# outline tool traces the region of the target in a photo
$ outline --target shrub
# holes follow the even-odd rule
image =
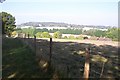
[[[75,39],[75,38],[72,34],[71,36],[70,34],[69,39]]]
[[[40,35],[42,35],[42,38],[50,38],[50,34],[48,32],[44,32]]]
[[[84,38],[82,36],[79,36],[75,38],[78,39],[82,40]]]
[[[11,34],[12,37],[15,37],[17,34],[16,30],[15,32],[14,30]]]
[[[55,38],[61,38],[62,37],[62,33],[60,31],[56,31],[53,36]]]
[[[42,32],[38,32],[34,35],[36,35],[36,37],[41,38],[42,36]]]
[[[65,36],[62,38],[66,39],[69,37]]]

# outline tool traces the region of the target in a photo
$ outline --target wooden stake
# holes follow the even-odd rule
[[[25,32],[24,38],[26,38],[26,34]]]
[[[105,62],[103,62],[102,68],[101,72],[100,77],[101,78],[103,74]]]
[[[35,53],[36,51],[36,36],[34,34],[34,41]]]
[[[88,80],[89,76],[89,50],[90,49],[86,48],[86,54],[84,55],[86,55],[85,59],[84,72],[84,76],[85,80]]]
[[[50,54],[49,61],[49,65],[51,65],[51,61],[52,53],[52,38],[50,38]]]
[[[29,32],[28,34],[28,40],[29,38]]]

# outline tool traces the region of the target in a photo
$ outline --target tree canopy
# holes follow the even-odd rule
[[[56,38],[61,38],[62,37],[62,33],[60,31],[56,31],[56,33],[55,31],[53,37]]]
[[[106,37],[111,38],[113,40],[120,41],[120,34],[119,36],[120,32],[120,28],[113,28],[109,29],[106,33]]]
[[[42,35],[42,38],[50,38],[50,34],[48,32],[44,32],[40,35]]]
[[[6,34],[6,35],[10,36],[11,34],[14,30],[16,26],[15,23],[15,17],[14,17],[10,14],[6,12],[1,12],[0,15],[1,20],[0,18],[1,22],[2,20],[2,34]]]
[[[31,37],[34,36],[35,28],[24,28],[26,29],[22,29],[22,32],[26,34],[29,34]]]

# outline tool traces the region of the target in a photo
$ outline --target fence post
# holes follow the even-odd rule
[[[50,38],[50,52],[49,63],[50,67],[51,66],[51,62],[52,52],[52,38]]]
[[[102,65],[102,70],[100,75],[100,79],[102,77],[104,69],[105,63],[104,61]]]
[[[24,39],[26,38],[26,34],[25,32]]]
[[[28,34],[28,40],[29,38],[29,32]]]
[[[35,53],[36,51],[36,36],[34,34],[34,41]]]
[[[69,66],[67,66],[67,78],[69,78]]]
[[[84,72],[84,76],[85,80],[88,80],[89,76],[89,53],[90,49],[86,48],[86,52],[85,55],[86,55],[85,59]]]

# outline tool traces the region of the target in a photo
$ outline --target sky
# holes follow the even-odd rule
[[[88,25],[96,25],[113,26],[118,26],[118,1],[120,0],[18,0],[6,0],[5,2],[1,3],[0,4],[0,11],[4,11],[9,13],[13,15],[16,19],[16,24],[19,24],[27,22],[62,22],[71,24]]]

